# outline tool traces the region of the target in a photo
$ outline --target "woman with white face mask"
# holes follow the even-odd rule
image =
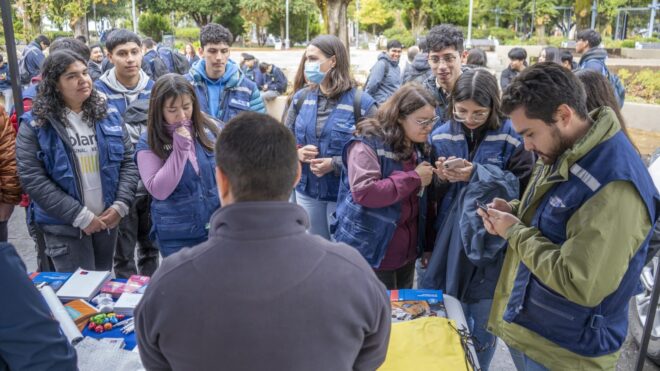
[[[310,223],[310,232],[330,240],[330,216],[335,212],[342,162],[341,157],[344,146],[351,138],[355,129],[356,118],[371,116],[376,112],[376,104],[373,98],[366,93],[358,92],[354,82],[350,75],[350,68],[347,50],[337,37],[330,35],[321,35],[312,40],[305,53],[304,71],[308,86],[295,93],[294,97],[285,122],[297,138],[298,156],[302,166],[302,177],[296,188],[296,201],[309,213]]]

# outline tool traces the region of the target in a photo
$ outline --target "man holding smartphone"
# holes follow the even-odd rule
[[[560,65],[548,62],[525,69],[509,86],[502,97],[502,111],[511,117],[515,130],[523,137],[525,148],[536,153],[540,159],[522,200],[509,202],[497,198],[490,203],[488,211],[478,210],[489,233],[498,235],[507,240],[508,246],[489,318],[488,329],[507,343],[518,370],[570,369],[614,369],[619,357],[619,350],[627,334],[628,301],[637,291],[639,276],[645,260],[652,227],[659,215],[660,198],[648,172],[611,109],[606,107],[587,113],[585,92],[577,77]]]

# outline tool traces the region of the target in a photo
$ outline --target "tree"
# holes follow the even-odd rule
[[[318,12],[311,12],[307,14],[290,14],[290,42],[293,44],[299,42],[305,42],[307,39],[307,28],[309,24],[309,39],[312,39],[321,33],[321,26],[319,22]],[[278,15],[274,15],[267,27],[274,35],[285,39],[285,31],[281,29],[280,24],[285,21],[284,17]]]
[[[154,13],[168,14],[173,11],[180,11],[190,15],[199,28],[211,22],[214,17],[231,13],[237,2],[234,0],[229,1],[225,0],[139,0],[139,6],[141,10],[148,10]]]
[[[426,27],[430,16],[434,10],[434,6],[440,6],[440,2],[432,0],[385,0],[390,9],[395,9],[402,14],[404,19],[409,24],[411,32],[414,37],[421,35]],[[399,21],[395,21],[395,26],[399,26]],[[466,7],[462,12],[465,12]]]
[[[270,16],[274,10],[275,6],[270,0],[240,0],[239,4],[241,9],[241,15],[248,21],[252,23],[256,26],[258,45],[262,47],[263,41],[261,36],[264,28],[270,20]]]
[[[150,13],[151,12],[146,12],[141,14],[138,20],[138,27],[139,31],[152,38],[157,42],[162,41],[162,35],[165,33],[171,33],[172,31],[169,19],[163,15]]]
[[[325,33],[337,36],[348,49],[349,45],[347,22],[347,10],[350,0],[316,0],[317,5],[321,12],[325,26],[326,26]]]
[[[379,27],[383,28],[394,19],[395,14],[380,1],[378,0],[365,0],[361,5],[359,12],[359,18],[360,26],[364,26],[366,28],[371,27],[373,34],[376,34],[376,28]]]
[[[48,3],[38,0],[18,0],[15,5],[23,20],[23,34],[26,42],[29,42],[41,32],[41,16],[45,13]]]

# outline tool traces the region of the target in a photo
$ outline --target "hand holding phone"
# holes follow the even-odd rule
[[[486,213],[488,213],[488,208],[487,204],[483,203],[478,200],[476,202],[476,206],[480,209],[482,210]]]
[[[465,167],[465,163],[464,159],[460,158],[455,158],[448,160],[444,161],[443,165],[445,169],[457,169]]]

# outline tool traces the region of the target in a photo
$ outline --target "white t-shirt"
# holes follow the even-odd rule
[[[93,126],[89,127],[88,122],[82,120],[82,112],[78,114],[70,110],[67,110],[67,117],[69,124],[66,129],[71,144],[77,158],[80,169],[80,173],[84,199],[84,206],[94,214],[98,216],[102,214],[104,210],[104,206],[101,181],[96,133]]]

